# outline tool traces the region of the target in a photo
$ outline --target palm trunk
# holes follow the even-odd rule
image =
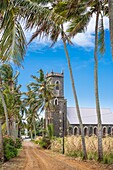
[[[76,104],[77,115],[78,117],[81,130],[82,143],[83,151],[83,159],[87,159],[87,155],[85,141],[84,133],[82,121],[80,113],[80,108],[79,107],[78,100],[76,92],[74,80],[71,66],[70,59],[66,44],[65,38],[62,34],[63,45],[64,43],[64,49],[66,54],[68,65],[69,70],[70,74],[71,81],[72,85],[73,92],[74,94],[75,106]]]
[[[31,140],[33,140],[33,137],[32,130],[30,130]]]
[[[112,59],[113,57],[113,0],[108,0],[109,8],[109,19],[110,33],[111,44],[112,52]]]
[[[99,15],[99,11],[97,11],[96,19],[95,34],[95,44],[94,59],[95,63],[94,70],[94,85],[95,91],[96,107],[97,116],[98,124],[98,159],[100,162],[103,158],[103,154],[102,141],[102,128],[101,117],[100,106],[99,99],[98,84],[98,53],[97,55],[98,51],[98,31]]]
[[[6,121],[6,125],[7,135],[10,135],[9,126],[8,117],[7,108],[5,102],[4,97],[0,89],[0,95],[1,97],[4,110],[5,117]]]
[[[36,131],[35,122],[35,118],[33,116],[33,122],[34,134],[35,135],[34,137],[36,140]]]
[[[1,119],[0,121],[0,164],[4,162],[4,152],[3,149],[4,151],[3,146],[3,139],[2,132]]]

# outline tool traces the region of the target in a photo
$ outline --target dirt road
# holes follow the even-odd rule
[[[108,167],[108,165],[101,165],[97,163],[91,162],[89,162],[79,161],[72,158],[67,157],[63,155],[46,150],[43,150],[39,148],[37,148],[37,146],[30,142],[24,142],[23,145],[23,149],[18,157],[11,160],[3,165],[2,170],[108,170],[112,168]]]

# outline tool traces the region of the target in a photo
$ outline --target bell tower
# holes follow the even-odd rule
[[[50,74],[46,74],[46,78],[50,78],[50,83],[55,85],[54,88],[54,97],[52,101],[53,107],[54,107],[54,111],[51,110],[47,112],[46,110],[45,115],[46,129],[49,124],[53,124],[54,132],[54,136],[60,137],[58,136],[63,136],[63,132],[66,136],[67,134],[67,102],[65,98],[64,97],[64,75],[63,71],[62,73],[54,73],[53,70]]]

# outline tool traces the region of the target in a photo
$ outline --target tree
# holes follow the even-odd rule
[[[20,89],[21,85],[17,86],[17,78],[19,74],[18,71],[14,76],[14,74],[13,70],[11,66],[7,64],[3,64],[5,65],[1,65],[0,69],[1,81],[2,89],[1,93],[0,93],[3,105],[6,121],[6,126],[8,130],[8,135],[13,135],[15,137],[17,136],[15,131],[16,129],[16,121],[18,120],[20,109],[22,103],[21,102],[21,94]],[[12,127],[12,131],[11,129]]]
[[[29,107],[27,115],[27,119],[28,123],[30,122],[29,128],[31,132],[31,139],[32,137],[32,130],[34,130],[35,136],[36,138],[36,120],[37,120],[39,116],[38,113],[40,114],[41,113],[46,109],[50,109],[52,106],[53,105],[49,102],[52,100],[53,96],[53,85],[50,84],[50,79],[46,79],[46,76],[45,78],[43,70],[39,70],[39,77],[34,76],[32,75],[33,80],[34,78],[34,82],[30,83],[27,87],[28,87],[28,92],[24,93],[26,94],[26,98],[24,99],[24,103],[25,101],[27,107]]]
[[[89,3],[87,3],[90,8],[90,9],[84,16],[84,13],[77,18],[72,16],[72,22],[69,27],[68,32],[70,32],[70,35],[73,36],[79,31],[80,32],[84,30],[84,25],[81,27],[80,27],[83,22],[85,23],[85,25],[86,27],[89,21],[92,16],[93,13],[97,14],[96,15],[95,33],[95,41],[94,58],[95,63],[94,70],[94,82],[95,92],[96,108],[98,124],[98,159],[99,161],[103,159],[102,139],[102,130],[101,115],[99,99],[98,81],[98,48],[101,54],[103,54],[105,50],[104,41],[104,33],[103,16],[104,16],[106,12],[106,8],[104,7],[106,3],[106,1],[97,1],[93,0],[95,1],[89,1]],[[99,24],[99,15],[101,18],[100,27]],[[71,13],[74,10],[72,5]],[[69,17],[71,17],[70,14]]]
[[[2,129],[1,122],[2,124],[1,119],[0,117],[0,164],[4,162],[4,155],[3,142]]]

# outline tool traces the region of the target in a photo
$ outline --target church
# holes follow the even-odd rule
[[[54,132],[54,136],[61,137],[59,136],[68,135],[81,135],[81,132],[77,115],[76,108],[74,107],[67,107],[67,101],[64,97],[64,73],[56,73],[52,72],[48,74],[46,74],[46,78],[50,78],[51,80],[51,84],[55,84],[54,91],[54,99],[51,101],[54,106],[54,112],[52,109],[49,111],[45,111],[45,128],[47,128],[49,124],[53,124]],[[96,109],[94,108],[80,108],[80,111],[83,123],[84,128],[84,132],[85,136],[97,135],[97,120]],[[113,115],[112,111],[108,108],[102,108],[101,111],[102,126],[102,130],[103,136],[104,136],[108,135],[113,136]]]

